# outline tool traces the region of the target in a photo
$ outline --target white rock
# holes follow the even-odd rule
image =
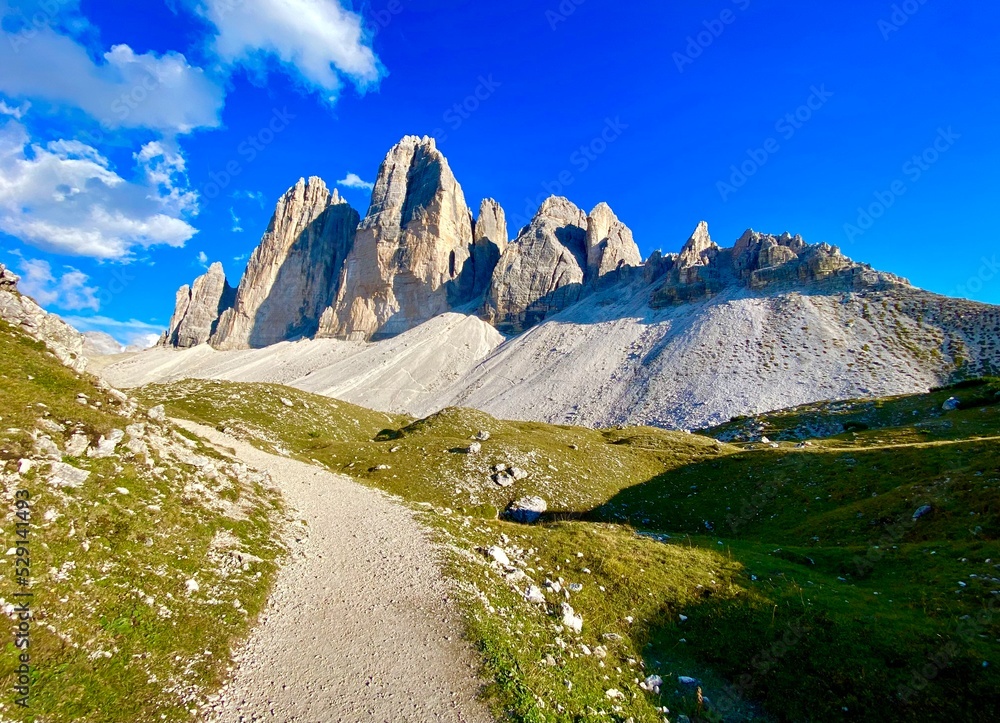
[[[477,454],[481,451],[482,447],[481,442],[472,442],[467,449],[467,454]]]
[[[79,469],[70,465],[60,462],[56,462],[52,464],[48,482],[52,485],[58,488],[69,488],[74,489],[82,486],[86,482],[90,475],[89,471]]]
[[[65,449],[66,456],[77,457],[84,456],[90,444],[89,438],[81,432],[75,432],[70,438],[66,444]]]
[[[186,589],[189,594],[200,590],[200,586],[198,582],[194,579],[190,579],[185,582]]]
[[[281,404],[289,408],[294,408],[294,403],[290,400],[286,398],[282,397],[280,400]]]
[[[496,562],[505,567],[509,567],[511,564],[510,560],[506,552],[501,548],[497,546],[492,546],[487,550],[487,554]]]
[[[515,482],[513,477],[505,473],[498,473],[494,475],[494,480],[496,484],[500,487],[504,488],[511,487]]]
[[[583,623],[583,619],[582,615],[577,614],[569,604],[564,602],[561,607],[562,617],[562,625],[573,632],[578,633],[582,632]]]
[[[489,431],[482,430],[477,433],[476,439],[480,441],[486,441],[490,439],[491,435]]]
[[[162,405],[158,405],[149,409],[148,415],[150,419],[156,422],[163,423],[167,419],[164,406]]]
[[[538,521],[543,513],[547,510],[547,504],[545,500],[536,496],[528,496],[511,503],[507,509],[506,514],[512,520],[523,523],[530,524]]]
[[[535,604],[544,604],[546,601],[545,597],[541,589],[535,585],[529,586],[524,595],[526,601]]]
[[[125,438],[125,431],[116,429],[110,432],[107,437],[103,436],[100,438],[96,447],[88,451],[88,456],[95,458],[105,458],[113,456],[118,445]]]
[[[606,691],[605,694],[606,697],[611,700],[621,700],[625,698],[625,696],[620,690],[612,688]]]

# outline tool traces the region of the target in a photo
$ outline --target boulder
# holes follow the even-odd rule
[[[520,499],[511,503],[506,510],[506,516],[513,521],[529,524],[537,522],[543,513],[547,511],[547,504],[545,500],[536,496],[528,496]]]

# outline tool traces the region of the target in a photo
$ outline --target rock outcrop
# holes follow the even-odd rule
[[[651,304],[654,308],[706,298],[733,287],[760,291],[778,284],[805,286],[822,283],[835,284],[846,290],[882,288],[888,285],[908,285],[908,281],[894,275],[875,271],[868,265],[856,263],[842,254],[838,248],[825,243],[809,245],[799,236],[786,233],[778,237],[747,230],[733,248],[723,249],[711,240],[706,222],[701,222],[678,256],[658,256],[647,263],[647,280],[661,276],[665,279],[652,294]]]
[[[239,286],[233,306],[222,314],[211,343],[218,349],[257,348],[295,338],[310,337],[317,333],[323,311],[331,305],[345,261],[353,248],[359,216],[339,195],[336,189],[331,193],[321,178],[312,177],[307,181],[302,179],[281,198],[262,241],[252,255]]]
[[[379,170],[368,212],[358,229],[354,246],[346,261],[335,304],[323,314],[318,336],[357,339],[392,336],[469,301],[473,292],[471,249],[473,242],[472,217],[461,188],[432,138],[408,136],[390,150]]]
[[[171,346],[181,348],[188,348],[207,343],[215,332],[221,315],[235,303],[236,290],[229,285],[221,263],[216,262],[211,265],[206,273],[195,280],[192,286],[182,286],[177,292],[174,311],[169,328],[159,342],[160,346]]]
[[[489,295],[484,311],[485,319],[507,333],[517,333],[579,299],[581,294],[587,266],[587,215],[565,198],[552,196],[544,202],[536,215],[515,241],[505,249],[493,274]]]
[[[608,204],[602,202],[593,209],[587,219],[586,245],[587,259],[586,277],[588,281],[596,279],[623,267],[635,267],[643,265],[639,249],[634,240],[631,230],[618,219]]]
[[[474,226],[474,241],[472,249],[473,286],[471,295],[478,299],[489,291],[493,272],[509,243],[509,238],[505,214],[499,204],[494,199],[484,199],[481,204],[479,214]]]
[[[0,318],[12,325],[20,328],[34,338],[44,343],[63,364],[80,373],[86,370],[87,360],[84,354],[84,335],[55,315],[48,313],[30,298],[19,293],[17,287],[20,278],[0,263]]]

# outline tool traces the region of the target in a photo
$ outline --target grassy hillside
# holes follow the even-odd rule
[[[136,393],[149,404],[164,404],[168,413],[227,430],[270,451],[320,463],[331,469],[371,483],[404,498],[493,516],[515,499],[531,493],[545,497],[553,514],[580,512],[604,501],[623,488],[647,480],[652,475],[696,461],[712,459],[738,450],[705,437],[650,428],[600,430],[498,420],[472,409],[448,409],[420,421],[372,411],[351,404],[275,385],[188,380],[168,385],[151,385]],[[522,469],[528,477],[505,489],[495,482],[497,465]],[[468,451],[483,431],[489,433],[477,454]]]
[[[853,721],[988,720],[997,716],[1000,629],[993,612],[1000,594],[998,423],[994,381],[912,397],[862,402],[837,408],[818,406],[756,418],[771,438],[792,440],[772,446],[759,441],[728,444],[703,436],[636,428],[599,430],[499,421],[477,411],[449,410],[420,421],[389,417],[285,388],[209,382],[188,382],[142,390],[145,400],[166,402],[171,413],[230,428],[266,448],[310,459],[398,495],[421,509],[450,550],[450,570],[463,591],[472,637],[482,652],[497,706],[514,720],[719,721]],[[510,501],[530,493],[544,497],[551,512],[538,525],[516,525],[497,518]],[[522,468],[528,475],[506,488],[492,477],[498,464]],[[803,444],[801,432],[806,426],[826,435]],[[468,450],[482,431],[490,432],[477,453]],[[487,550],[501,547],[509,560],[493,561]],[[644,683],[651,674],[661,677],[658,693]],[[941,406],[954,395],[960,408],[946,412]],[[867,425],[844,433],[843,421]],[[582,615],[582,630],[574,631],[573,615]]]
[[[281,504],[265,480],[153,418],[122,394],[62,366],[43,345],[0,320],[0,469],[6,513],[3,523],[8,560],[30,560],[30,565],[7,564],[1,591],[3,612],[11,619],[0,655],[0,685],[4,690],[0,718],[58,722],[188,720],[225,673],[233,643],[247,631],[265,601],[280,550],[273,540]],[[14,625],[22,623],[17,593],[32,593],[28,649],[15,648]],[[29,709],[18,706],[13,692],[23,654],[29,655]],[[16,549],[17,522],[27,523],[26,555]],[[104,439],[104,452],[93,455]]]

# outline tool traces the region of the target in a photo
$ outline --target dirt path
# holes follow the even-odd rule
[[[210,428],[176,420],[178,424],[220,446],[233,449],[244,463],[269,473],[298,518],[307,521],[308,533],[286,560],[260,622],[239,654],[235,674],[222,691],[209,720],[220,723],[262,721],[299,722],[303,723],[433,721],[489,722],[485,706],[476,699],[479,686],[473,653],[461,636],[459,616],[435,563],[435,549],[409,511],[378,492],[314,466],[261,452],[249,445]]]

